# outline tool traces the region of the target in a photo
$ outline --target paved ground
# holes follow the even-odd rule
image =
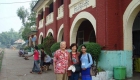
[[[28,58],[31,60],[24,60],[23,57],[18,57],[18,50],[5,49],[5,52],[2,65],[2,70],[0,74],[0,80],[55,80],[55,76],[53,72],[52,65],[51,68],[52,70],[45,72],[42,74],[34,74],[28,73],[32,70],[33,62],[33,57]],[[140,80],[140,73],[135,73],[134,77],[130,79],[126,79],[129,80]]]
[[[18,57],[18,53],[17,52],[19,51],[15,50],[5,49],[5,52],[2,65],[2,70],[0,74],[0,80],[55,80],[55,76],[53,72],[53,69],[49,71],[45,72],[42,74],[34,74],[28,73],[32,70],[33,62],[33,57],[28,58],[31,60],[24,60],[23,57]],[[52,69],[52,66],[51,67]]]

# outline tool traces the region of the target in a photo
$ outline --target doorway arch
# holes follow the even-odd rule
[[[91,21],[90,22],[92,25],[95,32],[95,36],[96,34],[96,20],[93,15],[88,12],[80,12],[75,18],[72,24],[70,31],[70,44],[75,43],[76,43],[76,38],[78,29],[81,23],[85,20]]]
[[[63,31],[64,25],[62,24],[59,29],[58,31],[57,38],[57,42],[61,42],[63,39]]]
[[[128,6],[125,12],[124,11],[123,20],[123,36],[124,34],[123,41],[123,49],[125,50],[132,51],[132,29],[134,21],[134,19],[135,19],[137,15],[140,10],[140,0],[132,0],[132,1]]]

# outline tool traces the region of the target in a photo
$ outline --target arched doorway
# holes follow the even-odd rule
[[[72,24],[70,31],[70,44],[75,43],[77,43],[79,45],[83,43],[85,43],[91,41],[93,42],[96,41],[96,37],[95,38],[96,33],[96,20],[93,15],[88,12],[80,12],[75,18]],[[91,40],[94,39],[95,39],[95,40]],[[92,38],[93,36],[94,38]]]
[[[63,28],[63,24],[62,24],[59,29],[58,31],[57,38],[57,42],[59,42],[63,41],[63,35],[64,33]]]
[[[131,60],[132,61],[128,61],[130,62],[128,63],[132,65],[129,67],[131,69],[127,70],[127,73],[130,73],[126,76],[130,77],[134,76],[135,78],[135,74],[134,65],[136,65],[134,59],[134,55],[137,54],[137,51],[140,52],[138,51],[140,50],[136,50],[136,46],[137,48],[139,47],[140,49],[138,42],[139,44],[139,34],[138,36],[139,32],[139,28],[140,28],[139,24],[140,22],[138,18],[139,18],[140,12],[140,0],[132,0],[131,2],[126,9],[126,10],[123,16],[123,29],[124,37],[123,41],[124,40],[123,44],[124,50],[125,51],[130,54],[127,54],[128,60],[130,56]]]
[[[86,18],[84,21],[82,21],[77,32],[76,42],[78,45],[78,46],[84,43],[92,42],[96,42],[96,39],[95,32],[91,23],[90,24],[90,20],[89,22]]]
[[[38,44],[42,44],[43,42],[43,35],[42,31],[39,35]]]
[[[53,38],[53,35],[50,31],[47,36],[52,36]]]
[[[140,58],[140,12],[139,12],[136,17],[133,24],[133,30],[132,28],[133,32],[132,31],[133,35],[132,33],[133,37],[132,39],[133,43],[133,68],[134,76],[136,76],[138,71],[139,72],[140,72],[140,65],[139,67],[140,60],[139,62]],[[139,75],[140,75],[140,74],[139,74]]]
[[[50,35],[53,36],[53,30],[51,29],[50,28],[47,32],[46,36]]]
[[[41,45],[43,42],[43,36],[41,36]]]

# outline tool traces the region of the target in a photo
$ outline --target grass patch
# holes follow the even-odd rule
[[[1,72],[2,62],[4,51],[2,50],[0,54],[0,70]]]

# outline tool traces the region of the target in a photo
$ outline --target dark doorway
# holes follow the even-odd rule
[[[133,35],[133,66],[134,76],[133,74],[134,77],[137,76],[138,72],[140,72],[140,12],[139,12],[136,17],[133,24],[133,33],[132,31]]]
[[[77,32],[77,36],[76,41],[78,45],[78,46],[84,43],[92,42],[96,42],[96,39],[95,32],[91,23],[89,22],[91,21],[85,20],[80,24],[78,31]]]

